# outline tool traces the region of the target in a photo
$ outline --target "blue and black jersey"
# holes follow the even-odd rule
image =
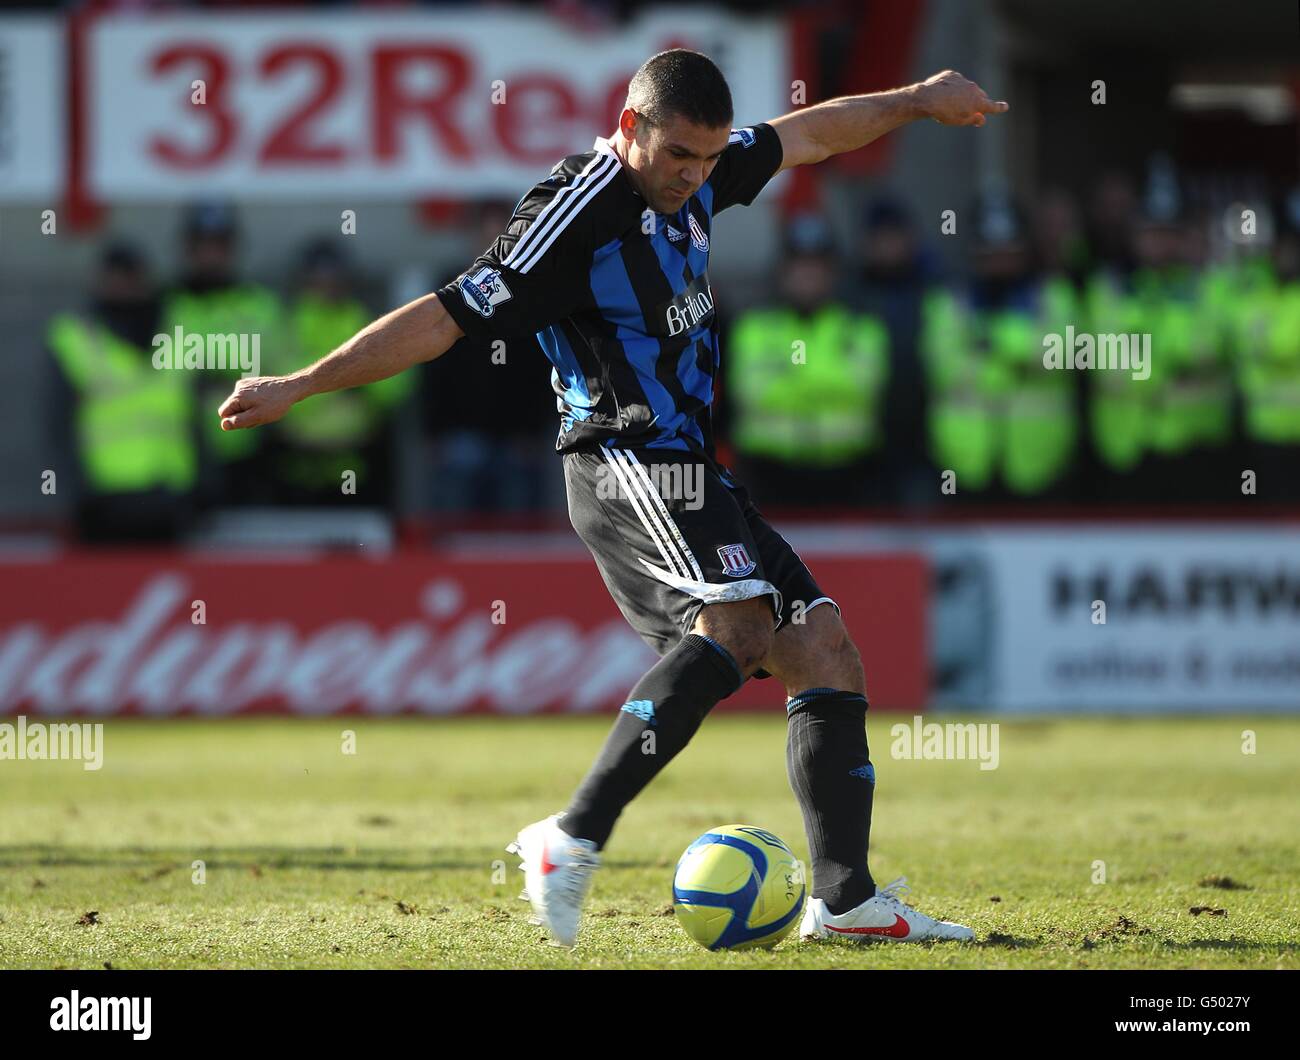
[[[551,378],[561,419],[557,450],[568,451],[594,444],[714,451],[709,414],[719,362],[718,326],[707,272],[712,216],[736,204],[748,205],[779,169],[783,155],[778,133],[768,124],[736,130],[704,185],[674,214],[655,213],[635,189],[608,140],[598,138],[591,151],[564,159],[520,200],[504,233],[459,277],[436,293],[464,333],[479,340],[534,333],[552,364]]]

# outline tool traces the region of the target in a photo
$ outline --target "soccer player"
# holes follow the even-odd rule
[[[593,870],[622,810],[689,741],[711,709],[752,677],[775,677],[787,690],[787,770],[804,818],[814,882],[800,937],[904,940],[973,938],[972,929],[926,916],[899,901],[904,879],[878,889],[868,869],[868,842],[875,778],[868,752],[864,671],[834,601],[824,593],[797,554],[751,503],[744,487],[715,458],[709,412],[721,352],[707,267],[713,215],[750,202],[777,172],[861,147],[907,122],[926,117],[947,125],[976,125],[1009,109],[953,70],[897,90],[832,100],[749,127],[734,129],[729,86],[713,62],[699,53],[677,48],[652,57],[634,74],[615,134],[560,162],[520,200],[504,233],[456,281],[377,320],[332,353],[293,375],[242,379],[218,411],[225,430],[274,422],[295,402],[319,393],[370,383],[441,355],[455,340],[535,333],[552,365],[570,517],[627,621],[662,656],[630,692],[596,761],[565,811],[523,828],[510,848],[522,857],[527,895],[556,943],[573,946]],[[655,754],[642,753],[652,730]]]

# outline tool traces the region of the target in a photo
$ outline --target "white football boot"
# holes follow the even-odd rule
[[[520,856],[525,877],[525,896],[530,901],[538,922],[546,927],[556,944],[571,948],[576,941],[582,907],[590,887],[592,871],[600,865],[600,857],[594,841],[572,837],[558,827],[558,814],[523,828],[506,850]]]
[[[904,904],[898,897],[910,888],[903,876],[882,888],[878,888],[875,895],[853,909],[837,916],[830,913],[823,899],[809,898],[800,929],[800,940],[808,940],[841,937],[856,941],[879,940],[898,941],[946,940],[972,940],[975,932],[969,927],[929,917]]]

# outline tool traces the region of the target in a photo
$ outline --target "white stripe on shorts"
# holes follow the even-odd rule
[[[703,575],[700,567],[686,541],[668,512],[646,469],[632,452],[627,450],[618,450],[630,463],[638,475],[651,499],[679,548],[681,553],[689,563],[690,571],[696,581],[703,581]]]
[[[654,541],[665,563],[672,573],[679,576],[689,576],[690,570],[674,549],[669,535],[656,522],[652,522],[648,513],[643,509],[639,493],[630,480],[628,472],[609,448],[601,446],[601,450],[619,481],[621,490],[629,499],[648,536]]]

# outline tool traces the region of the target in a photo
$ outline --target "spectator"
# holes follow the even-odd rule
[[[1090,253],[1076,201],[1072,195],[1060,188],[1050,188],[1037,198],[1034,211],[1033,224],[1034,251],[1038,266],[1045,274],[1067,278],[1078,289],[1082,289],[1090,269]]]
[[[1232,478],[1234,489],[1240,489],[1242,471],[1251,470],[1255,475],[1255,495],[1271,501],[1300,501],[1300,475],[1296,468],[1300,457],[1300,186],[1295,187],[1283,202],[1270,258],[1258,263],[1263,266],[1264,277],[1250,284],[1239,284],[1234,301],[1240,318],[1236,333],[1236,376],[1241,393],[1243,430],[1247,449]]]
[[[434,442],[434,466],[430,478],[432,507],[439,511],[519,513],[555,507],[563,490],[554,449],[558,425],[554,395],[547,376],[547,361],[534,334],[483,343],[463,337],[423,372],[425,429]],[[476,222],[475,248],[491,246],[510,223],[513,211],[509,203],[491,202],[480,205]],[[438,286],[454,280],[464,262],[458,261],[457,270],[444,272]]]
[[[77,535],[86,542],[173,541],[188,523],[198,467],[193,402],[188,377],[181,371],[154,369],[152,353],[159,319],[159,299],[143,257],[132,247],[121,243],[110,245],[101,258],[91,306],[86,313],[61,313],[51,321],[47,338],[53,366],[55,443],[62,484],[72,494]]]
[[[883,322],[888,333],[889,367],[883,402],[883,439],[882,458],[886,477],[885,494],[891,502],[923,505],[935,500],[936,479],[926,443],[927,383],[918,350],[924,294],[937,269],[921,244],[913,219],[901,203],[884,197],[871,205],[865,213],[861,246],[862,266],[852,295],[856,309]]]
[[[1071,372],[1047,370],[1043,358],[1045,335],[1061,332],[1076,316],[1073,287],[1063,278],[1041,277],[1033,270],[1029,236],[1021,211],[1003,194],[990,193],[977,204],[975,214],[976,241],[971,282],[964,290],[933,289],[926,297],[922,349],[930,380],[929,425],[933,455],[940,469],[954,473],[947,486],[958,498],[997,499],[1008,497],[1058,500],[1068,495],[1077,442],[1076,383]]]
[[[1111,370],[1094,372],[1089,413],[1092,445],[1112,474],[1103,484],[1103,496],[1112,500],[1133,500],[1151,503],[1192,500],[1204,495],[1209,481],[1224,482],[1225,467],[1221,466],[1232,436],[1232,398],[1224,330],[1213,320],[1214,302],[1187,253],[1199,243],[1188,235],[1188,226],[1198,222],[1187,215],[1173,170],[1157,159],[1154,163],[1134,237],[1133,270],[1128,276],[1111,271],[1098,274],[1088,291],[1094,333],[1135,336],[1148,347],[1149,378],[1135,378],[1132,372]]]
[[[1094,185],[1088,208],[1087,241],[1095,257],[1095,266],[1124,276],[1133,269],[1133,231],[1138,215],[1138,197],[1131,179],[1125,173],[1110,171],[1101,175]]]
[[[391,508],[394,503],[394,455],[391,429],[394,411],[411,388],[411,374],[402,373],[366,386],[319,395],[291,409],[274,427],[273,465],[277,500],[327,505],[354,502]],[[336,242],[325,237],[306,246],[301,257],[296,294],[288,312],[288,347],[292,361],[290,371],[307,365],[332,351],[367,325],[375,316],[357,295],[353,270]]]
[[[740,314],[735,323],[724,364],[732,436],[740,471],[756,501],[794,507],[845,506],[879,499],[884,492],[879,468],[883,434],[882,398],[889,368],[888,336],[883,322],[854,311],[836,296],[837,277],[843,272],[829,230],[819,217],[796,217],[787,230],[778,293],[768,305]]]
[[[205,349],[213,350],[215,337],[226,336],[260,352],[259,374],[272,374],[284,367],[283,315],[277,294],[264,286],[238,279],[235,269],[237,229],[234,212],[224,203],[198,203],[186,211],[183,232],[183,270],[180,284],[167,297],[164,308],[164,329],[170,335],[179,327],[184,335],[202,337]],[[269,503],[274,499],[270,473],[258,456],[265,434],[257,431],[222,431],[215,411],[242,372],[238,364],[224,369],[206,368],[197,374],[198,411],[206,475],[202,489],[204,503]]]

